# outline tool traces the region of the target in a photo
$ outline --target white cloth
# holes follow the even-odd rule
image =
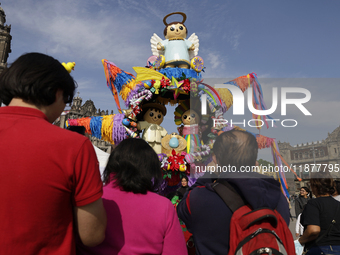
[[[336,195],[338,196],[334,196],[333,198],[340,202],[340,195]]]
[[[93,145],[94,149],[95,149],[95,153],[96,153],[99,164],[100,172],[102,180],[103,180],[103,173],[107,164],[110,154],[103,151],[97,147]]]
[[[154,150],[157,154],[158,154],[162,153],[162,149],[161,142],[162,138],[167,135],[167,131],[162,127],[156,124],[153,124],[146,121],[141,121],[139,122],[141,130],[144,130],[142,137]]]
[[[302,213],[300,213],[297,218],[296,222],[295,233],[298,233],[300,236],[303,235],[304,228],[300,222],[301,214]]]

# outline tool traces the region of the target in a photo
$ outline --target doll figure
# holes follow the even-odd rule
[[[193,33],[187,40],[187,29],[184,23],[186,19],[186,15],[181,12],[174,12],[176,13],[171,13],[164,17],[163,22],[166,27],[164,30],[164,34],[165,40],[162,40],[158,35],[154,34],[151,38],[151,46],[153,55],[157,56],[164,55],[165,67],[170,67],[189,68],[191,59],[197,55],[199,46],[199,42],[198,37]],[[174,22],[167,24],[166,19],[170,16],[175,14],[180,14],[183,18],[182,22]]]
[[[189,105],[188,102],[183,102],[185,103],[181,103],[177,108],[176,106],[175,115],[175,123],[178,125],[183,124],[178,128],[179,134],[183,136],[187,143],[186,153],[192,153],[197,152],[197,151],[201,145],[201,143],[199,135],[199,129],[200,117],[198,113],[194,110],[193,109],[189,109]]]
[[[165,155],[170,156],[172,155],[172,151],[175,150],[176,153],[179,154],[183,151],[185,151],[186,145],[186,140],[181,136],[175,133],[173,133],[166,135],[162,140],[162,153],[167,154]]]
[[[157,154],[160,154],[162,151],[161,141],[163,137],[167,135],[167,131],[159,125],[163,122],[163,119],[166,114],[166,107],[158,103],[149,103],[142,106],[142,109],[144,113],[143,117],[143,121],[139,121],[137,126],[138,130],[144,130],[142,137],[145,141],[147,141]]]

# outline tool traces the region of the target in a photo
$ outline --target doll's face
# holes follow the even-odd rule
[[[186,28],[181,24],[172,24],[167,27],[167,35],[164,37],[167,39],[169,39],[177,37],[186,38],[187,36]]]
[[[182,123],[185,125],[189,125],[198,124],[200,119],[197,113],[193,110],[187,110],[182,116]]]
[[[170,137],[173,138],[173,137],[177,138],[179,135],[175,132],[174,132],[170,134]]]
[[[148,123],[160,125],[163,121],[163,117],[164,117],[161,111],[157,109],[151,109],[151,108],[147,110],[143,117],[144,121],[147,121]]]

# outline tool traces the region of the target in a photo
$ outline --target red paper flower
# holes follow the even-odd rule
[[[182,86],[181,87],[182,90],[187,93],[190,92],[190,83],[189,79],[185,79],[183,82]]]
[[[161,87],[164,88],[170,85],[170,80],[169,79],[165,79],[164,77],[164,75],[160,81],[161,83]]]
[[[172,156],[168,157],[168,161],[170,164],[170,170],[174,171],[178,171],[179,170],[179,166],[180,164],[184,164],[184,159],[185,155],[176,154],[176,151],[174,150],[172,150]]]

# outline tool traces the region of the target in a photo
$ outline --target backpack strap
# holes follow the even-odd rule
[[[215,191],[222,199],[232,212],[234,212],[238,209],[246,204],[244,200],[226,180],[218,180],[211,186]]]

